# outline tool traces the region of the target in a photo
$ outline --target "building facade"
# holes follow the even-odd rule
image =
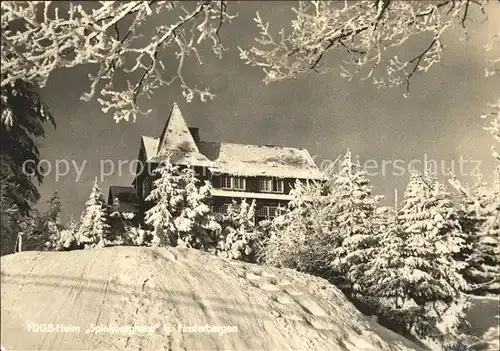
[[[128,204],[127,208],[136,208],[138,213],[143,213],[153,205],[144,200],[152,190],[154,178],[153,171],[170,153],[172,163],[181,166],[189,166],[194,168],[199,179],[209,181],[212,186],[212,210],[217,213],[224,213],[233,200],[239,202],[243,199],[256,202],[256,221],[273,218],[279,206],[284,207],[292,198],[290,191],[297,180],[322,180],[323,176],[306,149],[267,145],[254,145],[218,142],[207,142],[200,139],[198,128],[190,128],[186,123],[178,106],[174,104],[160,137],[142,136],[138,156],[138,171],[131,187],[110,187],[109,204],[122,193],[135,194],[136,204]]]

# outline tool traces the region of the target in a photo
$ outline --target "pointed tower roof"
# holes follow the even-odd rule
[[[157,155],[159,155],[167,150],[177,150],[185,152],[190,152],[199,153],[198,147],[187,125],[177,104],[174,103],[169,116],[160,137],[157,151]]]

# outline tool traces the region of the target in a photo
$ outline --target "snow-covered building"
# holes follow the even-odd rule
[[[194,167],[200,180],[208,180],[212,185],[212,207],[214,212],[223,213],[232,200],[240,201],[244,198],[248,201],[256,200],[256,219],[260,220],[274,217],[277,207],[286,205],[291,199],[290,191],[296,180],[322,180],[323,175],[306,149],[266,145],[253,145],[219,142],[207,142],[200,139],[199,129],[188,127],[178,106],[174,104],[160,137],[141,136],[138,163],[144,169],[139,171],[130,188],[119,188],[128,193],[135,192],[137,199],[139,212],[144,213],[151,205],[144,200],[152,189],[154,178],[152,172],[165,158],[167,154],[171,154],[171,162],[174,164]],[[108,199],[109,205],[114,200],[111,194]]]

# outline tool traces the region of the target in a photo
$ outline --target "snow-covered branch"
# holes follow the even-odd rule
[[[269,24],[265,22],[257,12],[255,19],[261,36],[255,39],[257,45],[250,48],[240,48],[240,56],[248,64],[262,69],[265,74],[264,83],[288,79],[310,70],[318,71],[326,54],[336,49],[346,53],[346,58],[341,67],[341,76],[350,79],[358,76],[362,79],[371,79],[377,87],[392,87],[405,86],[408,94],[411,77],[418,72],[426,72],[435,64],[441,62],[445,47],[441,42],[443,34],[456,24],[460,25],[466,34],[466,23],[474,9],[483,10],[488,0],[403,1],[386,0],[366,0],[362,1],[346,1],[342,4],[336,1],[300,1],[298,7],[292,8],[296,17],[291,23],[291,31],[287,35],[282,28],[277,39],[270,31]],[[428,41],[427,45],[417,53],[411,53],[406,57],[401,57],[403,52],[400,47],[415,37],[421,37]],[[410,53],[415,50],[405,50]]]
[[[150,97],[152,92],[160,86],[179,82],[186,100],[190,101],[197,95],[202,101],[214,97],[209,91],[190,84],[183,77],[183,64],[188,56],[194,55],[201,65],[202,59],[197,48],[205,40],[211,41],[213,53],[220,57],[224,49],[219,36],[220,27],[235,17],[227,13],[227,1],[204,1],[195,2],[161,1],[100,2],[101,5],[66,3],[67,9],[63,10],[61,3],[53,4],[49,1],[2,1],[1,6],[1,87],[14,84],[17,80],[27,81],[37,87],[44,87],[54,70],[90,64],[97,68],[90,76],[90,90],[81,97],[85,101],[97,96],[104,112],[111,112],[116,120],[135,120],[137,114],[145,113],[137,107],[137,101],[140,96]],[[166,68],[160,54],[171,53],[175,51],[173,55],[178,64]],[[125,73],[128,86],[124,89],[117,89],[116,73]],[[148,35],[147,31],[153,27],[153,33]]]

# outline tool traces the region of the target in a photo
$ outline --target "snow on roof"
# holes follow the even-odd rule
[[[210,170],[214,172],[234,174],[244,176],[262,176],[287,177],[309,179],[322,179],[323,175],[314,163],[307,150],[295,148],[268,145],[264,146],[260,145],[252,145],[228,143],[199,142],[200,151],[210,159],[214,161],[214,167]]]
[[[144,146],[146,154],[146,158],[148,161],[154,157],[156,156],[158,150],[157,150],[159,142],[159,137],[141,136],[142,143]]]
[[[265,193],[243,192],[223,190],[221,189],[211,189],[211,195],[215,197],[229,197],[234,198],[257,199],[267,199],[280,200],[284,200],[288,201],[293,199],[292,195],[285,194]]]
[[[186,152],[181,150],[171,149],[169,150],[162,150],[162,152],[148,160],[149,162],[160,163],[166,159],[167,152],[169,152],[171,156],[170,157],[172,163],[178,165],[189,165],[203,167],[212,167],[214,163],[202,154],[197,152]]]
[[[172,163],[204,167],[208,167],[213,172],[245,176],[255,176],[286,177],[304,179],[324,179],[323,173],[318,169],[308,151],[304,149],[267,145],[251,145],[231,143],[208,142],[200,141],[196,143],[177,105],[175,103],[159,139],[147,136],[142,136],[142,141],[148,162],[161,163],[168,151],[173,152]]]
[[[207,167],[213,172],[224,173],[245,176],[259,176],[288,177],[304,179],[323,179],[323,173],[318,169],[307,150],[295,148],[274,146],[248,145],[242,144],[206,142],[201,141],[198,145],[200,152],[187,152],[177,149],[169,149],[172,154],[172,162],[176,164],[189,164],[202,167]],[[159,139],[142,135],[142,140],[146,153],[147,162],[161,162],[165,157],[166,149],[159,154],[157,152]]]
[[[158,151],[159,152],[170,149],[176,149],[188,152],[199,152],[198,147],[187,125],[177,104],[174,104],[170,113],[169,117],[163,130],[159,140]]]

